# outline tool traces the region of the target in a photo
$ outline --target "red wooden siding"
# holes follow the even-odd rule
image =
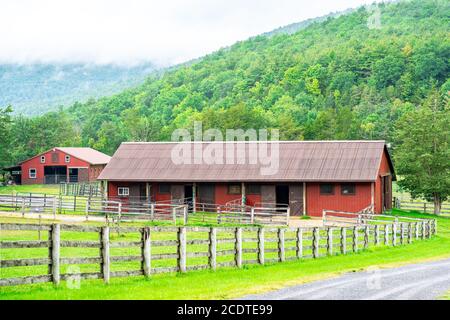
[[[375,212],[380,213],[381,213],[383,208],[382,205],[382,189],[381,176],[388,174],[390,174],[390,168],[386,153],[384,150],[383,155],[384,156],[382,156],[379,170],[376,182],[375,183]]]
[[[50,151],[41,155],[35,157],[21,164],[22,170],[22,184],[44,184],[44,166],[57,166],[76,167],[89,168],[90,164],[75,157],[70,156],[70,162],[68,163],[65,162],[65,156],[66,154],[59,150],[54,151],[56,152]],[[29,170],[32,168],[36,169],[37,173],[36,175],[36,179],[29,179]],[[55,152],[58,156],[57,162],[53,162],[52,156]],[[40,163],[41,156],[45,156],[45,163]]]
[[[238,199],[239,199],[243,198],[241,194],[228,194],[228,184],[215,184],[215,200],[216,204],[224,205],[228,202]]]
[[[306,193],[307,203],[307,214],[311,216],[322,216],[323,209],[332,210],[338,210],[350,212],[357,212],[367,207],[371,204],[371,183],[356,183],[356,191],[354,195],[341,195],[341,183],[334,183],[334,195],[320,195],[320,183],[307,183]]]
[[[98,177],[106,165],[90,165],[89,176],[89,181],[96,181]]]
[[[157,183],[152,183],[151,186],[151,191],[152,199],[153,199],[157,202],[165,201],[169,201],[171,200],[171,196],[170,192],[168,193],[160,193],[159,190],[159,184]]]

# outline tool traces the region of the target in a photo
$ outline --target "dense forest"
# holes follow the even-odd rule
[[[148,141],[169,140],[174,128],[192,128],[193,121],[203,121],[203,128],[243,128],[279,128],[282,140],[305,139],[385,139],[395,147],[394,125],[402,116],[419,108],[428,98],[433,90],[446,97],[450,89],[449,69],[450,47],[449,33],[450,1],[414,0],[379,5],[379,25],[367,23],[377,16],[378,9],[361,8],[346,14],[313,23],[293,34],[280,33],[258,36],[218,51],[191,63],[180,66],[162,74],[150,76],[142,85],[112,96],[75,104],[67,108],[32,118],[20,116],[11,118],[9,131],[2,136],[4,147],[10,152],[0,159],[1,165],[9,165],[43,150],[56,146],[90,146],[112,155],[122,141]]]

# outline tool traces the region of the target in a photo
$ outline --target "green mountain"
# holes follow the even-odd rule
[[[399,117],[421,105],[434,88],[446,92],[450,90],[449,69],[450,47],[450,1],[413,0],[382,4],[369,10],[363,7],[344,15],[332,16],[322,21],[313,21],[296,32],[276,32],[249,39],[158,75],[151,76],[141,85],[112,96],[73,105],[65,111],[29,120],[16,119],[17,135],[15,158],[20,158],[23,150],[36,150],[55,145],[87,145],[111,154],[122,141],[170,140],[174,128],[192,128],[193,121],[203,121],[203,129],[216,128],[223,130],[227,128],[280,128],[281,139],[385,139],[394,143],[392,135],[393,127]],[[53,118],[58,124],[50,125]]]
[[[61,106],[72,104],[77,101],[84,102],[90,98],[97,98],[114,94],[122,91],[127,88],[140,84],[155,68],[152,64],[144,64],[132,67],[109,65],[65,64],[43,64],[39,63],[27,65],[7,64],[0,65],[0,106],[13,105],[16,113],[22,113],[28,115],[35,115],[54,110]]]

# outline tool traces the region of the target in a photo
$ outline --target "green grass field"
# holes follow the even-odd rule
[[[431,239],[415,241],[413,244],[395,247],[377,247],[344,256],[337,256],[325,257],[314,260],[308,259],[262,266],[255,265],[247,266],[240,270],[231,268],[218,269],[217,271],[200,271],[183,274],[174,274],[156,275],[147,280],[142,277],[118,278],[113,278],[110,284],[106,285],[100,280],[82,280],[80,288],[71,290],[64,281],[57,289],[51,284],[40,284],[0,288],[0,299],[222,299],[237,298],[244,295],[258,293],[304,282],[336,276],[343,272],[359,271],[370,266],[386,267],[441,258],[450,257],[450,218],[438,217],[438,234]],[[393,213],[417,217],[431,217],[429,215],[397,211]]]
[[[26,193],[48,194],[49,195],[59,195],[60,187],[59,185],[17,185],[15,186],[0,186],[0,194]]]

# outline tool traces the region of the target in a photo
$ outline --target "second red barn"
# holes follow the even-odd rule
[[[18,164],[17,166],[8,168],[14,180],[18,184],[57,184],[63,182],[70,182],[74,183],[81,182],[90,182],[95,181],[110,160],[109,156],[91,148],[65,147],[57,147],[35,156]]]

